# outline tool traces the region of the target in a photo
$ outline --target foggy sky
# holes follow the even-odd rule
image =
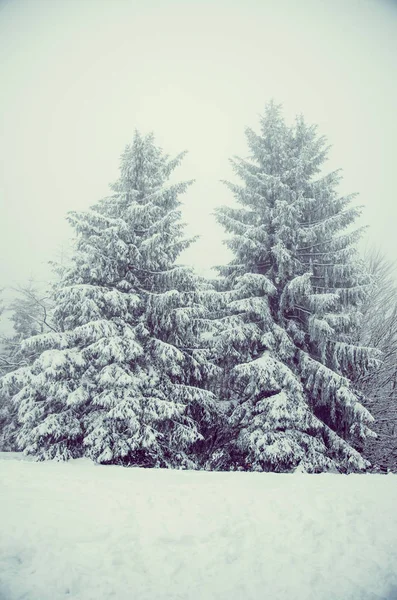
[[[397,79],[397,2],[382,0],[183,0],[0,0],[0,263],[0,287],[25,282],[31,275],[42,281],[50,276],[47,261],[59,258],[60,249],[72,232],[65,220],[67,210],[83,210],[108,193],[108,184],[117,179],[119,156],[137,128],[145,133],[153,130],[158,143],[170,154],[190,150],[178,172],[179,179],[196,178],[196,182],[183,197],[189,234],[201,234],[201,239],[183,257],[207,275],[210,266],[227,261],[228,253],[222,245],[223,232],[211,216],[215,206],[231,202],[230,192],[218,181],[233,177],[228,157],[247,154],[244,127],[258,127],[258,116],[271,98],[282,103],[288,121],[301,112],[327,136],[332,146],[328,168],[345,170],[341,192],[360,192],[358,202],[366,206],[361,223],[372,225],[365,239],[384,250],[391,259],[397,256],[396,207]]]

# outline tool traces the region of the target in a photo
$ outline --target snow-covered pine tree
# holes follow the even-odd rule
[[[215,396],[206,389],[213,368],[206,358],[207,350],[199,347],[205,307],[201,300],[208,291],[191,269],[175,263],[180,254],[192,241],[183,238],[179,195],[185,192],[191,182],[170,184],[169,177],[184,155],[171,159],[156,146],[152,135],[144,137],[136,133],[132,144],[126,148],[121,160],[120,178],[112,187],[113,193],[83,213],[70,213],[69,219],[77,234],[76,250],[71,266],[64,271],[56,287],[54,320],[58,331],[32,337],[24,344],[42,352],[30,368],[20,369],[2,379],[3,389],[7,387],[19,409],[20,431],[18,437],[19,448],[42,459],[52,458],[63,459],[84,455],[102,463],[144,464],[150,466],[194,466],[194,446],[203,436],[200,430],[212,422],[217,409]]]
[[[4,430],[7,427],[10,420],[10,412],[7,400],[7,396],[0,392],[0,450],[8,450],[8,444],[5,438],[6,438]],[[0,377],[8,371],[8,359],[4,342],[4,340],[0,338]],[[4,306],[1,295],[0,298],[0,318],[4,310]],[[0,295],[4,291],[0,288]]]
[[[362,309],[363,315],[361,327],[357,337],[359,343],[372,346],[380,350],[381,354],[381,360],[378,367],[358,378],[357,384],[364,394],[366,405],[375,418],[374,429],[377,435],[377,439],[369,439],[363,450],[363,455],[371,461],[373,469],[388,468],[393,472],[397,472],[397,299],[396,266],[377,250],[372,249],[366,253],[365,260],[372,278],[372,283],[368,297]]]
[[[244,185],[228,183],[240,207],[220,207],[216,216],[231,237],[226,242],[235,256],[229,265],[220,268],[225,288],[234,293],[224,319],[220,322],[215,351],[224,370],[224,389],[228,390],[232,412],[230,419],[231,441],[218,462],[241,468],[260,470],[289,471],[298,467],[311,473],[336,468],[344,471],[366,469],[366,462],[353,447],[357,441],[373,434],[368,426],[374,420],[361,403],[350,381],[351,376],[370,368],[377,359],[374,350],[354,345],[354,336],[360,316],[359,309],[366,292],[366,276],[356,256],[355,243],[361,232],[350,229],[360,210],[350,205],[351,197],[339,197],[336,190],[340,175],[336,172],[325,175],[319,174],[327,153],[324,138],[319,137],[315,127],[307,125],[300,116],[291,128],[285,124],[278,106],[271,102],[261,120],[261,134],[246,130],[251,156],[246,160],[236,158],[231,163]]]
[[[6,336],[0,336],[0,376],[4,375],[21,367],[29,365],[37,358],[37,353],[30,351],[23,351],[22,346],[23,341],[29,337],[52,329],[51,320],[51,314],[52,308],[46,293],[40,291],[35,283],[31,280],[27,285],[12,290],[17,293],[12,302],[6,306],[10,314],[10,321],[13,325],[13,334]],[[0,392],[0,450],[16,450],[17,421],[16,408],[8,396]]]

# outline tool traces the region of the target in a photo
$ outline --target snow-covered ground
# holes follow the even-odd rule
[[[292,475],[190,472],[97,466],[84,459],[63,463],[26,461],[16,454],[1,454],[0,461],[0,600],[109,600],[397,600],[397,477],[393,475]]]

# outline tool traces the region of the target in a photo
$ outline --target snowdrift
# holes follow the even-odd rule
[[[84,459],[64,463],[27,461],[19,454],[3,454],[0,458],[0,600],[232,600],[397,600],[397,477],[393,475],[285,475],[250,473],[217,473],[159,470],[98,466]]]

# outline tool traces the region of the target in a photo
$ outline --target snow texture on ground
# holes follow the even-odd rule
[[[285,475],[250,473],[212,473],[97,466],[85,459],[61,463],[24,461],[19,454],[1,454],[0,459],[0,600],[381,600],[397,600],[397,477],[393,475]]]

